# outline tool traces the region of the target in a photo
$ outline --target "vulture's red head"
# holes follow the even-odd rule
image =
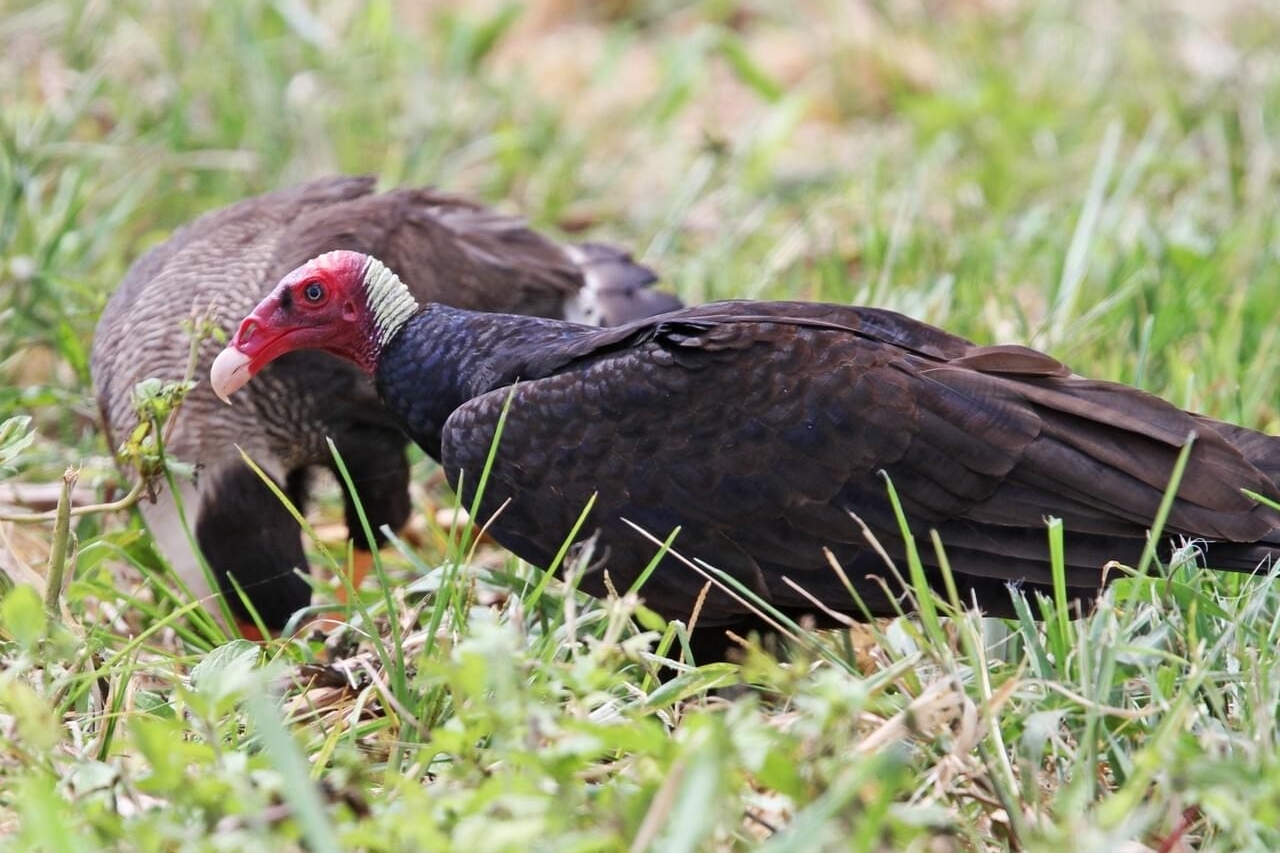
[[[312,259],[284,277],[242,322],[226,349],[219,353],[208,373],[214,392],[224,401],[270,362],[293,350],[322,350],[356,363],[369,374],[376,368],[382,347],[420,307],[400,279],[375,257],[347,251],[336,251]]]
[[[267,297],[242,321],[232,340],[214,361],[209,375],[214,392],[225,401],[272,360],[297,349],[319,349],[351,361],[372,374],[382,347],[419,307],[416,301],[392,271],[375,258],[352,251],[333,251],[315,258],[286,275]]]

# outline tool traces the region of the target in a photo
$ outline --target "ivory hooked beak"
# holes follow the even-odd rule
[[[243,353],[233,345],[226,348],[217,356],[210,369],[210,381],[215,394],[225,403],[231,404],[229,396],[247,383],[252,376],[250,369],[251,358]]]

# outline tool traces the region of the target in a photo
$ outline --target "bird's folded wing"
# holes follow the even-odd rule
[[[544,358],[548,372],[473,399],[455,412],[446,425],[442,458],[450,479],[477,483],[507,399],[511,405],[489,477],[482,513],[502,512],[493,532],[529,559],[544,562],[554,555],[590,499],[596,502],[583,534],[599,529],[614,549],[608,564],[636,574],[654,552],[650,546],[631,558],[621,552],[636,546],[623,518],[661,537],[681,525],[681,543],[712,564],[734,569],[745,583],[773,587],[776,573],[825,570],[821,548],[829,545],[846,564],[862,561],[868,549],[855,514],[890,543],[899,535],[879,471],[889,473],[918,538],[934,527],[961,554],[954,567],[975,576],[1048,582],[1045,517],[1060,517],[1081,557],[1071,584],[1092,585],[1106,559],[1136,559],[1185,439],[1194,429],[1198,436],[1170,521],[1171,532],[1249,542],[1277,526],[1277,516],[1242,495],[1241,487],[1272,494],[1276,487],[1216,429],[1145,392],[1073,376],[1057,361],[1025,348],[981,348],[895,314],[850,309],[817,315],[733,318],[746,309],[729,303],[640,328],[603,331],[597,350],[579,343],[572,357]]]

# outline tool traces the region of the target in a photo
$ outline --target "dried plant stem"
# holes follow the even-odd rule
[[[69,467],[63,474],[63,485],[56,511],[54,535],[49,561],[45,599],[45,609],[51,619],[57,620],[60,612],[60,598],[71,536],[70,530],[71,506],[71,493],[78,476],[78,471]]]
[[[57,509],[44,512],[30,513],[0,513],[0,522],[27,523],[35,523],[53,520],[57,522],[63,514],[65,501],[67,517],[73,517],[97,513],[118,511],[130,508],[138,501],[146,489],[146,483],[140,479],[125,496],[115,501],[76,507],[70,507],[70,489],[64,486]],[[78,474],[72,477],[73,483]]]

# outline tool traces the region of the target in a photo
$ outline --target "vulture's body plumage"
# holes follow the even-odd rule
[[[1280,500],[1280,439],[1190,413],[1135,388],[1076,376],[1050,356],[1019,346],[980,346],[891,311],[813,303],[726,302],[682,310],[608,330],[508,315],[482,315],[431,304],[419,309],[390,291],[376,261],[336,255],[318,259],[292,274],[249,316],[213,371],[215,389],[230,392],[274,355],[328,334],[330,351],[346,354],[374,374],[378,392],[407,434],[437,460],[470,502],[507,400],[510,408],[480,507],[494,539],[533,563],[548,565],[594,495],[581,537],[596,535],[593,560],[624,590],[647,566],[658,549],[633,523],[661,541],[679,526],[673,548],[684,557],[717,566],[784,613],[822,615],[800,588],[832,611],[861,614],[822,550],[830,549],[873,614],[893,614],[900,594],[862,525],[900,562],[906,550],[880,472],[892,479],[932,584],[942,585],[930,530],[937,530],[963,596],[993,614],[1011,613],[1010,583],[1048,592],[1052,586],[1045,518],[1062,518],[1066,535],[1067,586],[1077,598],[1092,598],[1104,584],[1110,560],[1136,566],[1180,451],[1192,433],[1196,438],[1164,531],[1161,554],[1168,556],[1171,537],[1198,540],[1211,567],[1251,572],[1280,553],[1280,514],[1241,490]],[[667,555],[641,591],[648,604],[670,618],[688,618],[706,580],[675,557]],[[702,604],[698,625],[715,633],[756,624],[749,606],[715,589]],[[374,306],[355,324],[320,317],[339,304]],[[606,591],[602,570],[586,575],[582,588],[597,595]]]
[[[292,268],[321,252],[338,249],[376,253],[397,270],[416,297],[482,311],[499,311],[617,323],[677,306],[675,298],[648,289],[655,277],[620,251],[601,245],[561,245],[473,203],[429,189],[402,189],[376,194],[372,178],[332,178],[250,199],[199,218],[137,262],[109,302],[97,328],[92,354],[92,374],[109,441],[115,446],[137,423],[131,399],[134,385],[145,378],[183,379],[191,340],[183,322],[206,313],[227,333]],[[351,364],[318,352],[296,352],[274,364],[234,408],[220,405],[204,380],[188,396],[166,448],[172,457],[199,465],[196,481],[182,483],[182,503],[195,537],[239,616],[245,613],[226,578],[233,574],[268,627],[276,630],[311,599],[298,524],[239,457],[239,445],[300,505],[306,500],[311,472],[333,464],[325,438],[332,438],[343,457],[373,529],[403,526],[410,512],[405,441],[396,417],[381,404],[371,381]],[[159,548],[194,591],[208,591],[170,494],[141,507]],[[222,343],[207,339],[200,348],[196,377],[202,380]],[[348,498],[348,524],[353,533],[361,528]]]

